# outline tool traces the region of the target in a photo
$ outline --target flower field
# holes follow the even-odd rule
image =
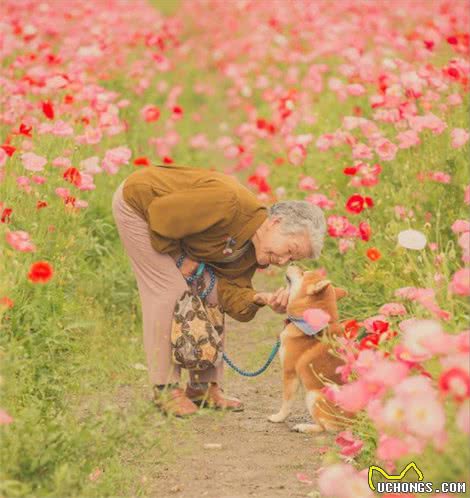
[[[0,27],[1,74],[0,79],[0,374],[1,496],[124,496],[146,496],[134,483],[123,448],[143,448],[165,443],[165,428],[149,439],[141,433],[150,409],[143,401],[128,415],[105,405],[119,383],[133,384],[143,357],[138,293],[111,215],[111,197],[118,184],[135,169],[170,163],[199,166],[234,175],[268,205],[283,199],[304,199],[323,208],[329,228],[320,260],[302,262],[305,267],[322,267],[330,280],[350,293],[339,305],[341,318],[348,322],[335,350],[347,361],[341,370],[344,386],[325,385],[326,396],[357,417],[335,437],[335,445],[325,452],[322,467],[314,470],[305,496],[348,498],[376,496],[368,484],[368,467],[376,464],[392,475],[414,461],[428,482],[469,482],[470,392],[470,337],[469,318],[470,268],[469,173],[470,3],[466,0],[294,0],[183,0],[179,1],[111,0],[3,0]],[[88,397],[104,402],[83,412],[81,400]],[[282,271],[271,276],[282,284]],[[433,496],[461,496],[442,492]]]

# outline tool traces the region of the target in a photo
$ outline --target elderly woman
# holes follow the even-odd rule
[[[285,313],[288,298],[287,289],[281,288],[274,293],[254,291],[251,280],[256,268],[266,268],[271,264],[282,266],[291,261],[307,258],[317,259],[322,249],[326,225],[322,209],[305,201],[294,200],[277,203],[268,208],[259,201],[255,195],[235,178],[213,170],[173,165],[157,165],[135,171],[120,184],[113,196],[113,213],[120,237],[134,271],[141,301],[143,322],[143,339],[150,381],[154,394],[155,404],[165,413],[180,416],[190,415],[198,410],[197,403],[204,401],[208,406],[240,411],[244,408],[240,400],[227,396],[222,389],[223,363],[201,372],[190,372],[190,381],[185,390],[179,388],[180,368],[171,362],[170,333],[175,303],[188,287],[186,280],[202,262],[210,264],[216,276],[215,286],[206,298],[208,303],[220,303],[224,312],[236,320],[246,322],[252,320],[260,308],[268,304],[277,313]],[[180,268],[175,264],[182,253],[186,256]],[[205,271],[204,282],[207,287],[209,278]],[[231,245],[227,243],[227,237],[231,237]]]

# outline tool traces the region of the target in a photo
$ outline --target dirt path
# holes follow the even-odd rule
[[[217,498],[274,497],[318,497],[315,486],[301,482],[296,477],[297,473],[304,473],[313,479],[315,470],[319,467],[320,453],[316,449],[333,443],[330,435],[305,435],[290,431],[293,425],[300,422],[308,422],[309,418],[300,391],[292,415],[286,423],[274,424],[267,421],[267,416],[279,409],[282,389],[279,358],[276,358],[267,372],[254,379],[241,377],[226,366],[225,377],[225,391],[244,400],[246,411],[239,413],[221,413],[206,409],[191,419],[169,421],[174,455],[168,463],[160,465],[146,484],[147,496],[192,498],[197,497]],[[259,367],[267,357],[283,322],[283,316],[275,314],[265,306],[251,323],[241,323],[227,317],[227,354],[243,368],[253,370]],[[267,288],[260,284],[266,277],[255,275],[255,288]],[[218,445],[208,450],[205,444]]]

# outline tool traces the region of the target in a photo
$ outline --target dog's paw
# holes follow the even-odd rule
[[[277,423],[284,422],[287,417],[283,414],[279,412],[280,413],[273,414],[268,417],[268,419],[270,422]]]
[[[314,433],[323,432],[323,427],[317,424],[296,424],[296,425],[292,427],[292,431],[303,433]]]

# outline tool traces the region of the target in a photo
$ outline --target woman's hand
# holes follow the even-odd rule
[[[281,287],[273,293],[267,292],[263,292],[255,294],[254,298],[254,302],[260,304],[265,304],[270,306],[272,310],[276,312],[281,314],[286,313],[287,304],[288,304],[289,293],[288,288]]]
[[[180,270],[185,279],[192,275],[199,265],[199,262],[193,260],[187,257],[183,260],[182,266],[181,264]]]

